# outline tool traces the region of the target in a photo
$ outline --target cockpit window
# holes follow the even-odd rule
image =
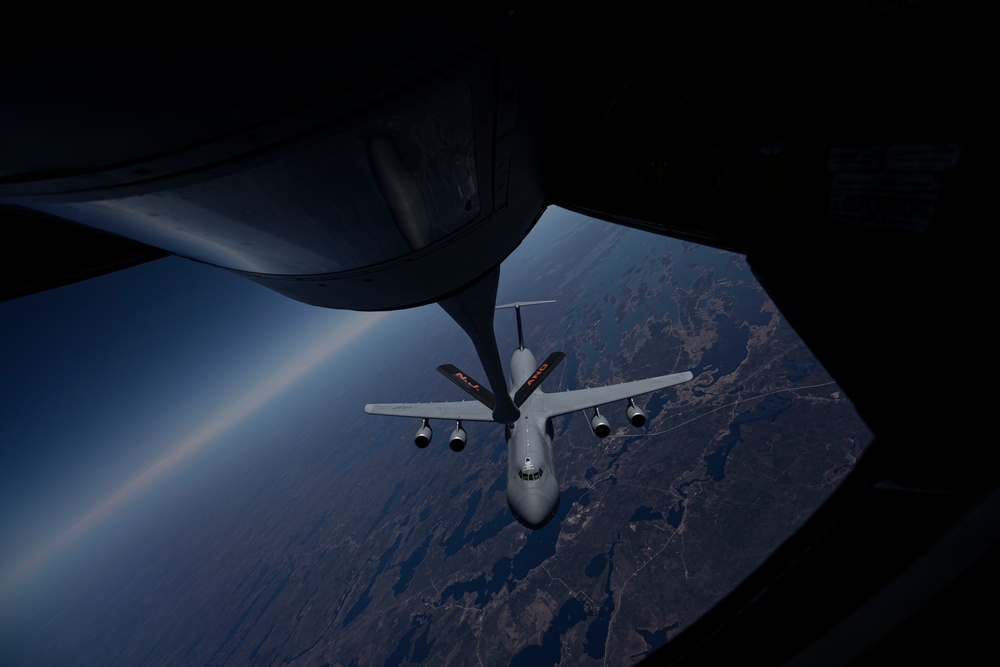
[[[519,471],[519,475],[523,480],[530,481],[538,479],[542,476],[543,472],[541,469],[529,470],[525,470],[523,469]]]

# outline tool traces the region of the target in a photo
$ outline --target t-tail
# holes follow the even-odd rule
[[[558,351],[550,354],[531,376],[518,388],[514,395],[514,403],[519,409],[531,394],[540,386],[542,382],[566,356],[564,352]],[[537,301],[527,301],[510,303],[496,306],[496,309],[515,308],[518,334],[518,349],[522,351],[525,349],[522,322],[520,310],[522,306],[536,305],[554,303],[556,300],[541,300]]]
[[[520,310],[521,306],[537,305],[541,304],[554,303],[556,300],[543,300],[539,301],[532,301],[518,302],[507,304],[499,305],[495,307],[497,309],[514,308],[516,313],[519,345],[519,349],[524,350],[524,345],[522,325]]]

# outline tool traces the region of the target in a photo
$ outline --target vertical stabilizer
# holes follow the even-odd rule
[[[523,350],[524,346],[522,323],[520,312],[520,308],[524,306],[554,303],[556,300],[542,300],[540,301],[526,301],[500,305],[496,306],[496,309],[514,308],[516,314],[519,346],[518,349]]]

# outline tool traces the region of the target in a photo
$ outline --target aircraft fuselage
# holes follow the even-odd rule
[[[553,431],[551,420],[532,411],[531,404],[542,392],[539,388],[521,407],[520,415],[516,422],[507,425],[505,431],[508,452],[507,486],[507,500],[512,511],[519,521],[534,528],[544,525],[555,513],[558,507],[560,491],[555,469],[552,442]],[[531,351],[525,348],[515,350],[510,363],[511,386],[518,387],[527,381],[537,369],[537,363]]]

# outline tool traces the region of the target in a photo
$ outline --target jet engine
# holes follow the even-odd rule
[[[643,410],[637,407],[634,402],[634,399],[630,398],[628,401],[628,405],[626,413],[629,421],[633,427],[642,427],[646,421],[646,415]]]
[[[429,444],[432,438],[432,430],[427,419],[423,419],[422,425],[417,432],[414,442],[420,448],[426,448]]]
[[[450,437],[450,448],[456,452],[461,452],[466,445],[467,437],[466,431],[462,428],[460,420],[458,421],[455,428]]]
[[[602,438],[607,437],[610,432],[610,427],[609,423],[605,417],[601,415],[598,408],[594,408],[594,414],[590,422],[591,429],[597,437]]]

